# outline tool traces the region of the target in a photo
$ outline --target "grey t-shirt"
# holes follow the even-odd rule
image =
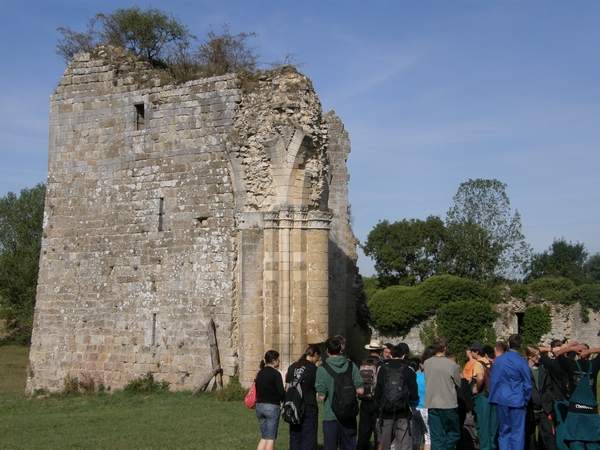
[[[443,356],[435,356],[426,360],[424,364],[424,370],[426,391],[424,404],[426,408],[441,409],[452,409],[458,407],[456,390],[455,386],[460,386],[461,382],[460,375],[460,368],[457,364]]]

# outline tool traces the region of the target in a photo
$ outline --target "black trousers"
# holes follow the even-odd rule
[[[526,450],[557,450],[554,426],[553,422],[545,412],[533,412],[529,407],[527,413],[525,446]],[[538,431],[538,436],[536,440],[536,426]]]
[[[357,450],[370,450],[371,448],[370,444],[371,434],[374,434],[375,447],[373,448],[377,449],[378,441],[376,431],[376,422],[378,414],[377,408],[374,401],[363,400],[360,405],[359,422],[357,437]]]

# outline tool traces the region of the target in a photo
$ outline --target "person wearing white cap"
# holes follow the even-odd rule
[[[361,399],[359,418],[357,450],[370,450],[371,435],[374,434],[375,448],[378,449],[378,441],[376,431],[377,409],[373,397],[375,386],[377,369],[384,347],[382,341],[378,339],[374,339],[364,348],[370,351],[370,356],[363,360],[359,369],[364,382],[364,393],[358,397]]]

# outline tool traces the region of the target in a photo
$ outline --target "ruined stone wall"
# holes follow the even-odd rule
[[[356,252],[356,246],[360,242],[355,237],[351,228],[350,206],[348,200],[348,183],[350,179],[346,163],[351,150],[349,137],[340,118],[332,110],[325,115],[329,135],[328,154],[330,163],[329,194],[329,206],[333,213],[333,217],[329,237],[329,312],[331,327],[331,334],[341,334],[347,338],[346,353],[360,359],[365,351],[364,347],[369,341],[368,330],[361,328],[357,323],[357,302],[361,297],[362,284],[356,263],[358,256]]]
[[[322,343],[333,331],[351,333],[355,323],[356,241],[348,224],[347,173],[345,162],[350,149],[342,123],[332,114],[322,117],[321,106],[309,80],[290,66],[262,75],[248,92],[241,89],[241,81],[234,75],[191,81],[181,85],[165,84],[161,74],[125,52],[107,47],[74,58],[51,99],[49,166],[43,240],[27,389],[60,390],[66,377],[87,377],[115,389],[150,371],[158,381],[167,380],[175,390],[194,389],[212,368],[207,333],[210,320],[215,321],[222,368],[226,377],[237,375],[248,386],[265,351],[272,347],[280,351],[283,366],[298,358],[308,343]]]
[[[541,343],[548,345],[552,340],[557,339],[586,343],[592,348],[600,347],[600,312],[589,311],[589,323],[582,322],[580,313],[581,307],[578,303],[571,305],[565,305],[548,301],[542,301],[538,303],[549,307],[552,324],[552,330],[541,338]],[[526,304],[522,299],[512,299],[504,303],[494,305],[494,309],[500,314],[494,325],[498,339],[506,339],[512,334],[519,332],[518,314],[524,313]],[[406,342],[414,353],[420,353],[424,350],[424,346],[420,339],[420,333],[424,326],[430,324],[434,318],[430,318],[417,326],[413,327],[407,335],[401,336],[381,332],[375,329],[372,330],[374,336],[381,338],[385,342],[395,343]]]
[[[233,188],[223,144],[241,95],[233,75],[165,87],[138,68],[134,75],[146,78],[144,87],[131,75],[120,73],[126,60],[116,67],[113,60],[83,55],[71,63],[51,100],[51,121],[46,210],[31,359],[31,387],[60,388],[65,377],[90,377],[114,388],[144,373],[155,372],[158,378],[186,389],[196,385],[203,374],[200,368],[210,367],[206,329],[211,318],[215,319],[222,361],[228,375],[232,375],[236,364],[237,337],[236,332],[235,276],[238,243],[235,228]]]

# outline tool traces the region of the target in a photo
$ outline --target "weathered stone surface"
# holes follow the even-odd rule
[[[573,305],[566,305],[537,298],[530,300],[537,306],[545,306],[549,308],[552,325],[552,330],[541,338],[541,343],[549,345],[552,340],[557,339],[586,343],[592,348],[600,347],[600,312],[589,311],[589,321],[585,324],[581,318],[581,306],[577,303]],[[511,298],[504,303],[494,305],[494,309],[500,314],[494,325],[498,339],[507,339],[511,334],[520,332],[519,323],[519,315],[524,313],[526,304],[523,300]],[[432,318],[414,327],[413,327],[407,335],[401,336],[380,332],[374,329],[372,331],[374,336],[378,336],[386,342],[396,343],[401,342],[406,342],[413,353],[419,353],[424,350],[424,346],[420,339],[420,333],[424,326],[431,324]]]
[[[261,76],[253,93],[244,93],[235,74],[193,81],[180,85],[164,84],[160,73],[122,51],[105,47],[92,54],[78,55],[68,67],[51,101],[49,166],[44,227],[28,389],[60,390],[65,377],[87,377],[115,389],[147,372],[172,383],[174,389],[193,389],[212,368],[207,333],[209,321],[214,319],[225,378],[238,373],[247,385],[266,349],[279,349],[283,366],[300,356],[306,344],[323,342],[330,333],[353,334],[348,341],[365,339],[355,332],[356,278],[356,241],[349,226],[346,159],[351,147],[340,120],[332,112],[322,116],[321,106],[309,80],[289,66]]]

